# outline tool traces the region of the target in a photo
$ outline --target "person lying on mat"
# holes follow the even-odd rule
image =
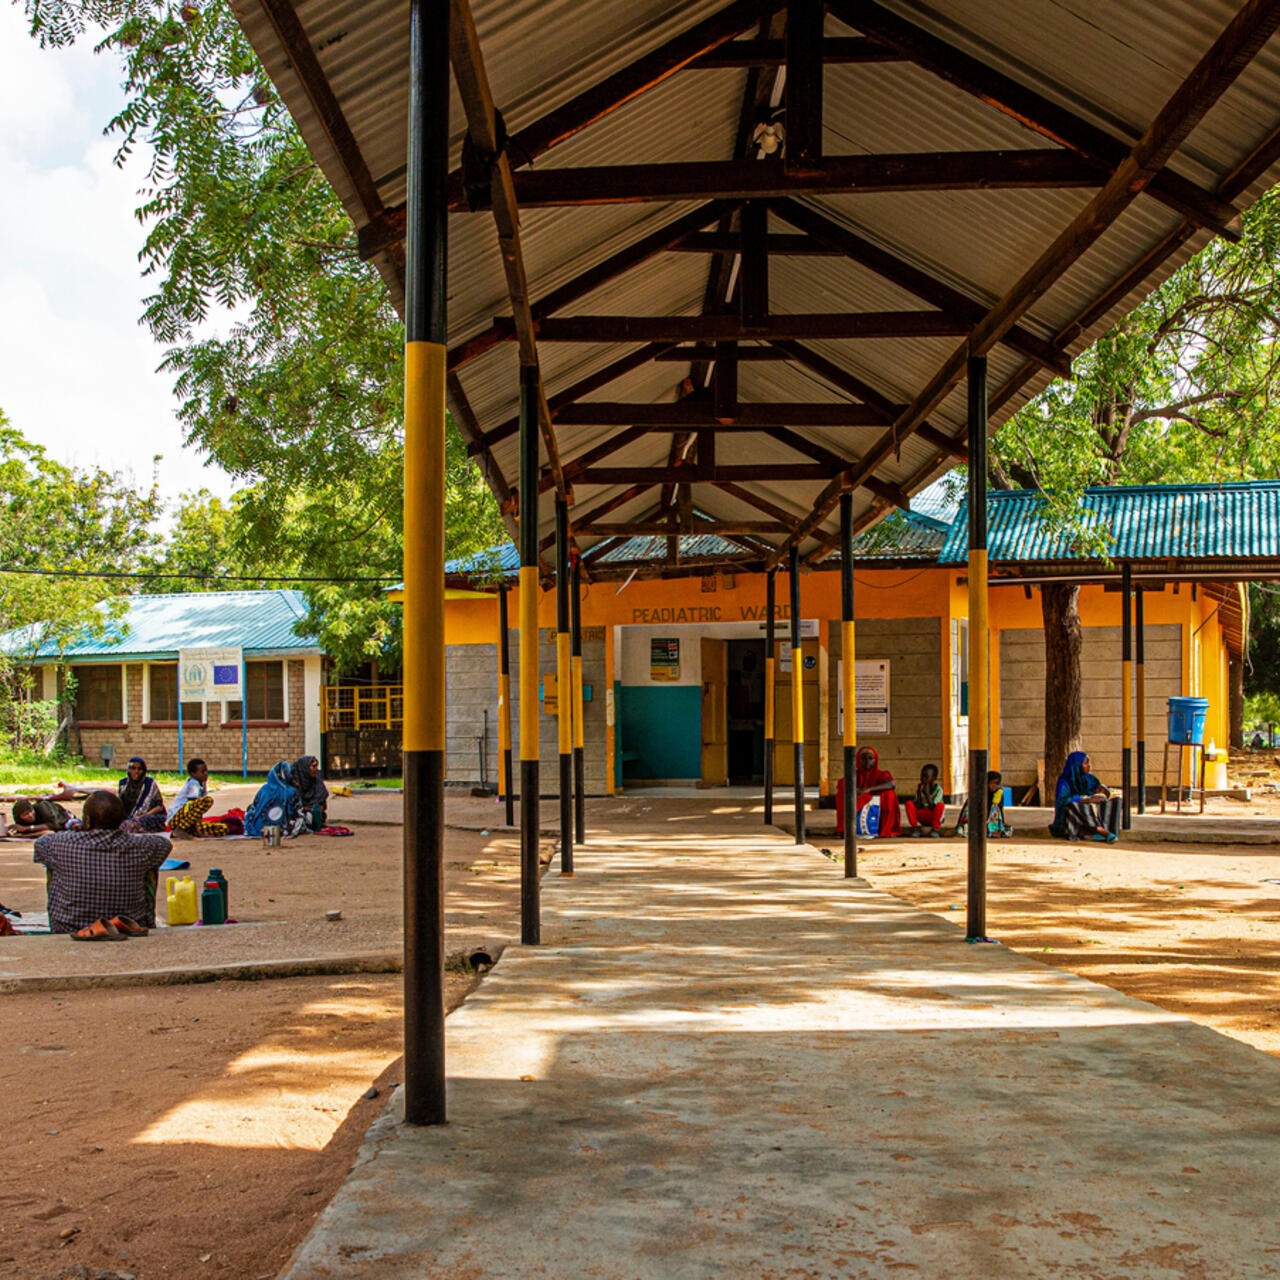
[[[863,747],[858,750],[856,777],[856,809],[860,810],[871,801],[873,797],[878,797],[880,815],[878,832],[881,837],[901,835],[900,816],[893,775],[879,767],[879,755],[873,748]]]
[[[1121,815],[1121,798],[1113,795],[1091,772],[1091,759],[1085,752],[1077,751],[1069,754],[1057,783],[1055,795],[1055,818],[1049,829],[1052,834],[1060,838],[1114,842],[1119,834]]]
[[[170,830],[182,834],[181,838],[192,837],[226,837],[229,833],[228,827],[222,823],[205,821],[203,816],[213,806],[213,798],[207,795],[208,764],[202,759],[194,758],[187,765],[188,778],[169,807],[167,817]]]
[[[12,809],[13,826],[9,830],[8,835],[24,837],[34,837],[41,834],[79,828],[81,820],[76,818],[61,805],[50,799],[33,800],[24,796],[15,800]]]
[[[157,869],[172,851],[170,841],[161,835],[129,834],[119,830],[125,812],[118,796],[109,791],[96,791],[84,802],[84,829],[43,834],[34,844],[33,861],[48,868],[48,905],[51,932],[70,934],[78,940],[106,940],[143,933],[156,922],[154,905]]]

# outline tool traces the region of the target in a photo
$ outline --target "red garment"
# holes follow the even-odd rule
[[[858,748],[859,766],[856,773],[857,791],[862,792],[869,787],[895,783],[893,775],[887,771],[880,769],[878,753],[873,748]],[[877,793],[880,810],[879,835],[884,837],[901,835],[901,823],[898,799],[891,785],[888,790]],[[873,767],[865,771],[861,766],[861,757],[865,751],[873,757]],[[859,794],[856,799],[856,809],[861,810],[872,797]]]
[[[918,809],[913,800],[904,801],[903,807],[909,825],[918,827],[922,826],[936,830],[940,830],[942,826],[946,807],[944,802],[930,808],[922,808]]]

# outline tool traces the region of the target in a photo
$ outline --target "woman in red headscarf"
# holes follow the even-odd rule
[[[901,830],[899,806],[892,774],[880,768],[878,753],[870,747],[863,747],[858,750],[856,777],[856,809],[861,810],[875,796],[879,798],[880,816],[878,833],[880,837],[900,836]]]

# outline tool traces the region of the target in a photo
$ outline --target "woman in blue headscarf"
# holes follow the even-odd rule
[[[1048,830],[1058,838],[1112,842],[1117,839],[1121,814],[1121,798],[1113,795],[1090,771],[1091,763],[1089,756],[1080,750],[1069,754],[1057,783],[1055,795],[1055,819]]]
[[[273,767],[245,815],[243,832],[247,836],[261,836],[265,827],[271,826],[280,827],[284,837],[296,835],[305,827],[298,790],[292,785],[291,774],[292,768],[289,762],[283,761]]]

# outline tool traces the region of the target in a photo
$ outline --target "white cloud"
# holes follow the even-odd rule
[[[230,478],[183,443],[170,377],[156,371],[163,353],[139,322],[148,288],[137,257],[144,233],[133,216],[146,162],[137,156],[121,171],[112,164],[115,142],[102,136],[103,126],[123,100],[114,59],[91,54],[91,39],[68,51],[42,50],[27,34],[20,9],[0,3],[0,405],[16,428],[62,462],[128,471],[141,484],[150,480],[153,456],[161,453],[160,479],[167,498],[202,485],[224,495],[231,491]]]

